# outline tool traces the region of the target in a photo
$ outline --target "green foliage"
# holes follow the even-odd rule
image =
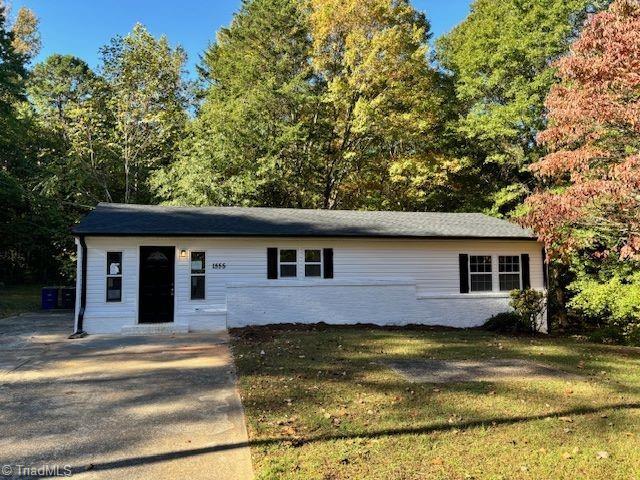
[[[185,141],[180,160],[153,178],[153,184],[161,197],[171,203],[263,205],[297,207],[400,209],[421,206],[434,187],[446,185],[447,173],[459,167],[443,153],[442,117],[447,110],[443,85],[438,74],[427,62],[429,23],[406,2],[312,2],[309,8],[296,0],[256,0],[244,3],[229,27],[219,31],[216,41],[205,54],[202,70],[207,84],[203,103]]]
[[[583,315],[590,319],[591,326],[597,329],[596,335],[605,338],[622,341],[632,344],[640,345],[640,272],[637,271],[638,265],[632,266],[626,265],[610,278],[604,279],[604,274],[599,278],[582,273],[575,282],[571,283],[570,288],[575,294],[569,304],[578,314]]]
[[[545,125],[544,100],[555,79],[551,62],[566,52],[588,13],[607,5],[607,1],[572,0],[477,0],[472,4],[470,15],[450,33],[439,40],[437,47],[438,60],[454,79],[456,95],[461,106],[461,116],[454,127],[459,135],[475,146],[474,158],[482,167],[482,176],[488,180],[482,184],[493,214],[505,214],[517,206],[531,188],[532,179],[526,167],[541,156],[541,148],[536,145],[536,135]]]
[[[182,78],[185,55],[181,48],[172,48],[165,38],[155,39],[139,24],[128,36],[115,38],[103,51],[103,63],[99,72],[93,72],[83,60],[70,56],[54,54],[38,65],[27,75],[26,65],[38,46],[37,19],[31,14],[19,14],[12,31],[5,26],[4,15],[0,16],[0,163],[0,200],[5,207],[0,213],[3,234],[0,239],[0,268],[2,280],[16,282],[46,279],[53,281],[73,275],[72,262],[74,247],[68,228],[84,213],[100,201],[155,202],[147,180],[153,171],[172,162],[187,121],[188,85]]]
[[[116,124],[108,105],[110,90],[105,81],[93,72],[85,62],[79,58],[54,54],[33,68],[28,87],[29,97],[35,111],[35,118],[50,137],[49,143],[41,148],[40,154],[45,160],[45,174],[40,186],[44,193],[75,205],[92,205],[100,201],[114,201],[122,197],[123,180],[117,157],[111,146],[112,133]]]
[[[536,332],[540,330],[540,320],[546,308],[546,301],[545,294],[539,291],[527,288],[522,290],[514,290],[510,292],[510,305],[522,320],[530,331]]]
[[[204,93],[204,101],[183,143],[182,153],[177,162],[153,178],[153,184],[160,196],[172,203],[234,205],[314,206],[320,200],[314,196],[319,181],[318,148],[317,138],[327,134],[327,126],[323,119],[324,106],[320,103],[316,92],[323,87],[308,63],[310,46],[306,18],[298,2],[286,0],[257,0],[244,3],[230,26],[219,31],[216,42],[205,53],[201,70],[207,87]]]
[[[485,330],[500,333],[510,334],[531,332],[531,329],[527,322],[523,321],[523,318],[517,313],[513,311],[508,312],[502,312],[491,317],[483,324],[482,328]]]
[[[41,164],[38,157],[38,151],[44,140],[42,133],[31,120],[25,100],[26,64],[29,59],[28,52],[18,50],[20,38],[6,19],[6,7],[0,1],[0,233],[0,281],[26,281],[48,275],[55,279],[59,265],[55,258],[61,251],[58,242],[63,234],[69,242],[67,233],[62,227],[56,204],[41,195],[37,189],[41,171]],[[18,22],[18,26],[23,34],[29,30]]]
[[[187,118],[186,111],[188,105],[187,86],[182,77],[187,56],[181,47],[172,48],[166,37],[155,38],[140,24],[136,24],[131,33],[123,37],[115,37],[110,44],[102,48],[102,69],[101,74],[109,89],[107,107],[113,119],[113,129],[110,133],[109,146],[118,158],[124,178],[123,203],[149,203],[153,198],[149,189],[149,178],[155,170],[168,165],[175,157],[178,142],[182,136]]]

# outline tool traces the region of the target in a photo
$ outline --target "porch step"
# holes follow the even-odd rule
[[[131,326],[125,326],[121,328],[121,334],[126,335],[161,335],[179,333],[188,333],[188,326],[184,324],[168,323],[159,323],[157,324],[139,324]]]

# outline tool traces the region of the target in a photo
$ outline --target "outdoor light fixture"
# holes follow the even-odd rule
[[[183,249],[181,250],[180,251],[180,258],[182,259],[186,259],[187,257],[187,250]]]

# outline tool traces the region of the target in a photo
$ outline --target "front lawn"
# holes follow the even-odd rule
[[[0,318],[3,318],[25,312],[40,310],[40,299],[41,285],[20,285],[18,286],[12,286],[0,287]]]
[[[505,337],[478,331],[410,330],[361,327],[263,328],[232,330],[232,344],[240,378],[240,387],[246,412],[254,467],[258,478],[353,479],[372,478],[390,480],[402,479],[477,478],[507,479],[576,478],[636,479],[640,474],[640,349],[604,346],[554,338]],[[409,383],[389,369],[383,362],[406,359],[495,359],[527,359],[561,368],[573,376],[564,378],[435,384]]]

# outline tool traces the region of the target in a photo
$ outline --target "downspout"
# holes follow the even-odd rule
[[[79,241],[81,249],[81,273],[80,292],[77,293],[80,295],[80,303],[77,321],[76,330],[69,338],[71,339],[82,338],[88,334],[83,329],[83,322],[86,305],[86,295],[87,273],[87,247],[84,236],[80,234]]]

